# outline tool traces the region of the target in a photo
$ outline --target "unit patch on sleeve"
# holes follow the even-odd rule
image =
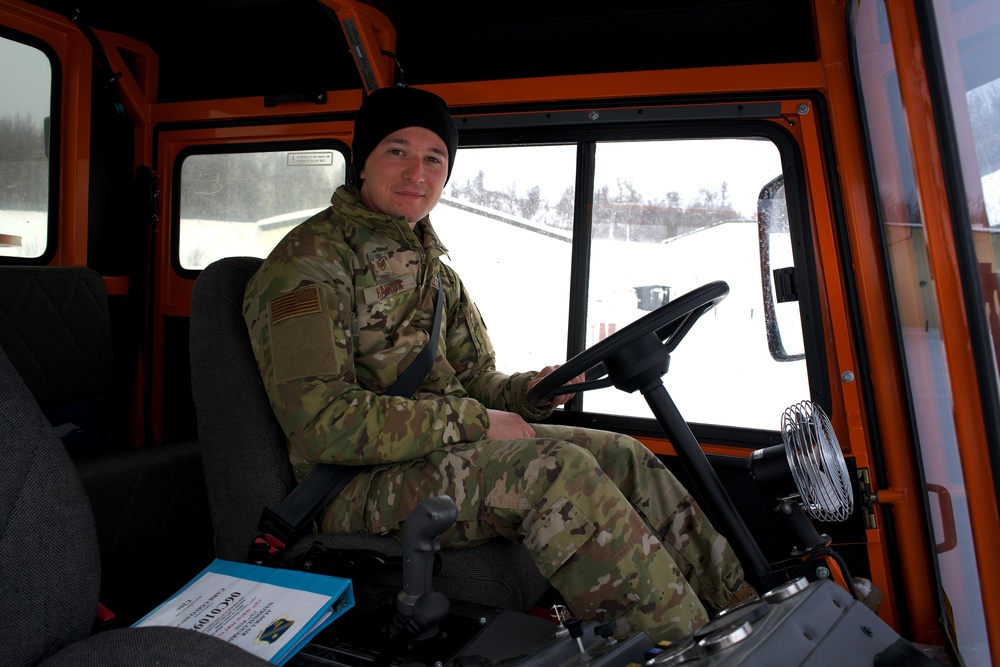
[[[269,303],[271,321],[270,340],[272,359],[272,370],[276,384],[281,384],[288,381],[302,378],[335,375],[339,373],[341,365],[346,356],[346,341],[341,333],[339,347],[337,333],[332,325],[329,314],[324,309],[319,287],[312,284],[273,298]]]

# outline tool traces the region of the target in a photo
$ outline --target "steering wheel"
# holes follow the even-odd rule
[[[627,392],[640,390],[674,449],[716,527],[728,538],[752,584],[769,588],[781,574],[772,572],[767,559],[753,537],[690,428],[684,420],[662,382],[662,377],[667,371],[669,356],[698,319],[728,295],[729,287],[724,281],[716,281],[697,288],[647,314],[567,361],[532,387],[527,399],[536,405],[543,406],[550,403],[553,396],[612,386]],[[587,374],[584,383],[566,384],[582,373]]]
[[[614,386],[629,393],[657,386],[667,370],[669,356],[701,315],[715,307],[730,291],[725,281],[715,281],[695,289],[663,305],[573,357],[534,385],[528,394],[528,401],[534,405],[545,406],[556,395],[579,392]],[[583,383],[566,384],[584,372],[587,378]]]

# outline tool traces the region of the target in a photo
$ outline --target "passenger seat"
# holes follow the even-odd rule
[[[95,634],[91,631],[98,604],[99,581],[102,575],[94,524],[87,497],[67,453],[51,431],[38,406],[0,347],[0,447],[6,456],[0,472],[0,604],[10,612],[0,643],[4,664],[14,667],[99,665],[106,667],[165,664],[205,667],[220,665],[263,667],[270,664],[229,643],[203,633],[171,627],[118,628]],[[154,570],[145,571],[145,580],[151,584],[160,574]]]
[[[0,344],[71,455],[75,456],[122,447],[124,436],[112,445],[116,429],[106,422],[105,416],[112,399],[110,393],[114,367],[114,354],[106,288],[102,277],[95,271],[82,267],[2,266],[0,270]]]
[[[127,441],[127,416],[134,380],[117,369],[114,330],[104,278],[88,267],[0,266],[0,346],[43,412],[75,464],[92,507],[103,570],[101,600],[118,617],[112,625],[128,624],[138,619],[204,568],[213,559],[212,534],[200,447],[194,442],[134,447]]]

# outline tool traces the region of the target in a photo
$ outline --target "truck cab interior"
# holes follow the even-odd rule
[[[13,91],[0,109],[0,276],[0,419],[40,412],[61,450],[56,455],[72,495],[51,512],[96,538],[96,552],[12,563],[36,582],[51,570],[87,586],[64,634],[23,647],[26,665],[62,651],[115,650],[138,661],[128,628],[217,558],[289,566],[353,578],[360,593],[354,617],[289,664],[364,665],[775,664],[987,664],[995,624],[989,571],[945,594],[937,579],[966,576],[940,559],[970,552],[945,484],[925,484],[925,471],[953,470],[956,460],[919,453],[920,374],[907,375],[906,336],[963,319],[936,315],[929,290],[947,282],[948,259],[921,254],[952,237],[919,232],[918,218],[940,181],[932,177],[907,107],[922,99],[894,52],[933,44],[926,9],[837,0],[630,0],[619,2],[406,3],[381,0],[189,0],[152,4],[107,0],[0,0],[0,86]],[[547,632],[558,598],[520,545],[494,541],[463,553],[419,553],[451,607],[434,640],[383,651],[415,555],[399,540],[367,535],[288,535],[276,560],[260,556],[263,511],[278,508],[295,487],[282,431],[271,413],[243,325],[242,292],[248,278],[283,234],[321,208],[347,176],[354,115],[367,93],[392,84],[426,88],[446,99],[459,132],[459,159],[434,220],[489,326],[504,371],[563,364],[537,391],[549,397],[580,372],[588,381],[552,422],[626,432],[650,447],[684,483],[733,545],[766,606],[722,619],[673,649],[588,628],[580,657],[573,641]],[[955,8],[967,80],[993,81],[988,55],[1000,17],[982,0]],[[3,425],[3,451],[51,439],[19,421]],[[925,374],[947,373],[958,393],[969,368],[931,349]],[[890,261],[914,269],[916,292],[897,299]],[[230,655],[208,644],[183,650],[177,664]],[[991,514],[972,509],[978,555]],[[990,410],[982,410],[984,452],[992,453]],[[987,492],[998,465],[987,455],[980,469]],[[987,172],[997,147],[983,141],[979,169]],[[970,297],[970,322],[990,297]],[[979,258],[984,284],[999,274]],[[880,156],[887,149],[907,156],[897,165]],[[0,524],[25,512],[8,503]],[[42,474],[22,491],[55,484]],[[991,235],[972,245],[993,256]],[[100,615],[79,611],[97,596]],[[4,493],[23,476],[11,467]],[[534,296],[520,309],[512,295]]]

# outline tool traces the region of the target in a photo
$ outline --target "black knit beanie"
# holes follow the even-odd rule
[[[447,180],[451,174],[457,149],[458,133],[447,106],[443,99],[428,91],[416,88],[396,86],[378,89],[367,96],[362,103],[355,120],[352,150],[352,163],[354,176],[360,186],[360,175],[370,154],[385,137],[398,130],[413,126],[426,128],[438,135],[446,145],[448,153]]]

